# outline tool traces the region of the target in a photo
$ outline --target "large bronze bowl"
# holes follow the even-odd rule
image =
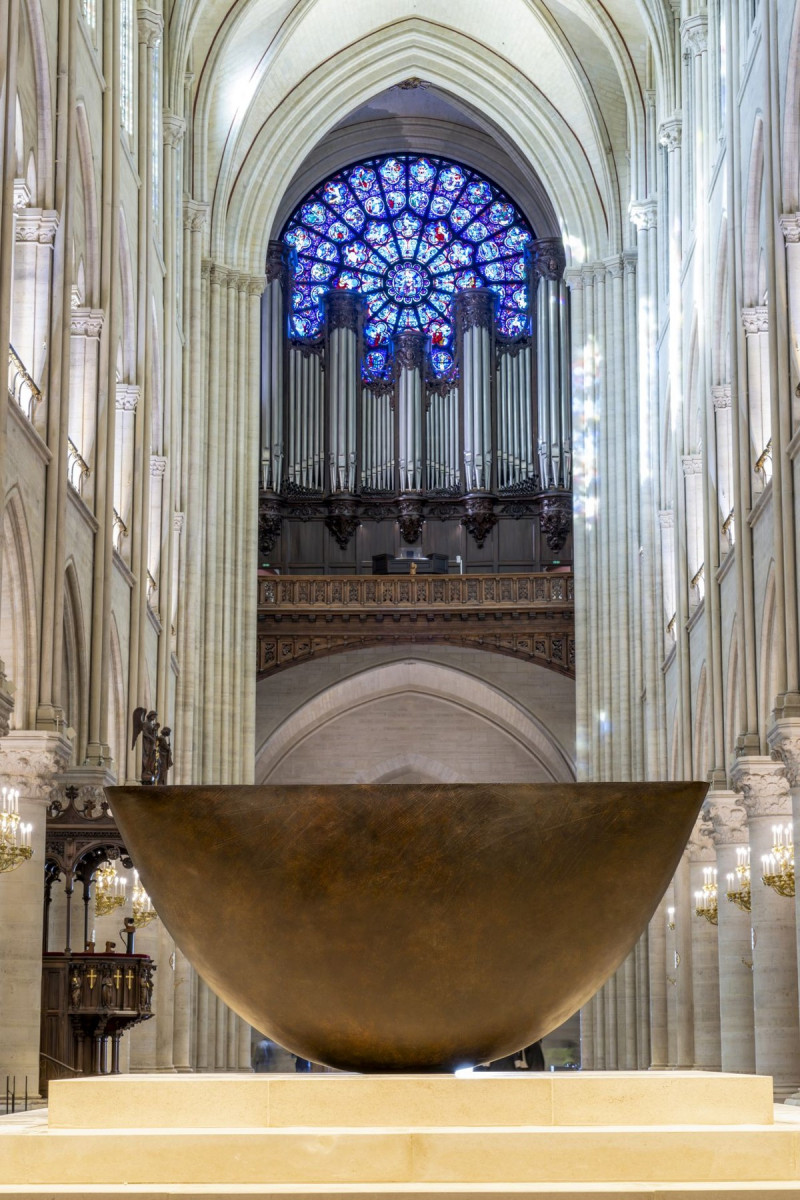
[[[707,789],[703,783],[631,784],[120,787],[107,789],[114,816],[153,903],[174,939],[212,989],[251,1024],[300,1056],[335,1067],[364,1071],[441,1071],[501,1057],[545,1035],[578,1009],[625,958],[646,926],[673,875]]]

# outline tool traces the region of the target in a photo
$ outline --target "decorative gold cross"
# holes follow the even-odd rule
[[[132,969],[128,969],[125,976],[126,982],[129,989],[132,987],[134,976]]]
[[[92,966],[92,968],[87,972],[86,977],[89,983],[90,989],[93,989],[97,976]]]
[[[116,988],[119,989],[120,983],[122,976],[121,972],[118,965],[113,977]]]

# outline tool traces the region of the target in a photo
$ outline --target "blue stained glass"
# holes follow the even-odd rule
[[[344,219],[354,228],[359,230],[363,227],[366,218],[364,212],[356,206],[351,206],[344,212]]]
[[[430,210],[431,214],[435,216],[446,216],[450,211],[452,207],[452,201],[445,196],[441,195],[435,195],[431,201]]]
[[[432,163],[426,158],[419,158],[411,163],[410,168],[410,172],[413,179],[419,183],[426,183],[433,179],[436,173],[436,170]]]
[[[364,244],[360,242],[354,242],[344,248],[342,256],[345,263],[351,266],[363,266],[367,261],[369,256],[369,252]]]
[[[308,233],[303,228],[297,228],[288,234],[285,241],[299,251],[307,248],[312,244],[312,240]]]
[[[290,336],[306,339],[321,336],[325,291],[333,287],[363,293],[367,310],[364,369],[366,378],[382,378],[389,366],[389,342],[402,329],[421,329],[431,337],[431,365],[438,376],[447,376],[454,370],[452,303],[456,290],[490,286],[499,296],[498,326],[506,336],[519,336],[529,329],[528,304],[524,250],[534,236],[521,212],[495,184],[468,167],[438,158],[401,153],[358,163],[336,173],[305,198],[283,230],[283,240],[294,249],[296,265],[291,299]]]
[[[489,233],[485,224],[479,221],[474,221],[468,227],[465,232],[465,236],[474,242],[479,242],[485,240]]]
[[[498,325],[502,333],[508,337],[517,337],[527,332],[528,324],[528,318],[524,315],[520,313],[510,312],[505,309],[501,311],[498,321]]]

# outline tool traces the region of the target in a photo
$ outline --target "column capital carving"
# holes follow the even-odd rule
[[[139,3],[137,7],[137,35],[139,44],[144,45],[151,49],[155,47],[161,39],[163,31],[163,19],[160,13],[146,5]]]
[[[252,297],[260,297],[264,292],[268,282],[265,274],[253,275],[246,276],[246,286],[247,294]]]
[[[742,756],[735,761],[731,773],[731,780],[734,790],[742,795],[742,803],[750,819],[762,817],[785,816],[791,811],[789,784],[784,767],[767,756]]]
[[[209,210],[209,204],[189,198],[184,200],[183,205],[183,219],[184,227],[193,232],[201,230],[205,224]]]
[[[327,321],[329,330],[341,328],[357,331],[362,308],[362,300],[358,293],[345,290],[333,289],[326,294],[326,301]]]
[[[532,262],[534,271],[544,279],[556,281],[562,279],[566,264],[566,254],[562,238],[546,238],[535,240],[531,246]]]
[[[578,291],[583,290],[585,279],[583,268],[579,267],[567,267],[564,272],[564,279],[571,291]]]
[[[14,178],[13,187],[13,208],[16,214],[27,208],[30,204],[33,197],[24,178]]]
[[[632,202],[629,207],[630,220],[640,233],[657,227],[658,208],[657,201],[651,199],[637,202]]]
[[[796,243],[800,242],[800,212],[781,214],[779,218],[781,229],[787,244]]]
[[[702,454],[683,455],[681,460],[682,464],[684,477],[688,477],[701,474],[703,467],[703,458]]]
[[[687,845],[687,856],[691,862],[707,861],[715,859],[715,845],[712,839],[713,827],[704,803]]]
[[[202,259],[200,267],[200,275],[201,279],[207,282],[211,280],[211,273],[212,265],[217,266],[209,259]]]
[[[774,723],[767,733],[767,740],[772,759],[782,764],[791,789],[800,789],[800,717],[780,719]]]
[[[743,308],[741,313],[742,323],[746,334],[755,334],[764,332],[768,332],[769,324],[769,311],[767,306],[756,306],[752,307]]]
[[[165,145],[173,148],[178,146],[182,140],[184,136],[186,128],[186,120],[165,107],[162,111],[162,137]]]
[[[708,47],[708,20],[707,13],[701,13],[688,18],[681,23],[681,38],[684,50],[696,56],[706,52]]]
[[[200,268],[208,266],[208,277],[212,286],[226,286],[230,278],[231,273],[227,267],[212,260],[203,260]]]
[[[680,148],[682,141],[682,112],[678,112],[671,117],[661,123],[658,130],[658,143],[669,151],[673,151]]]
[[[665,530],[668,529],[673,529],[675,524],[675,514],[673,509],[658,510],[658,516],[660,527]]]
[[[71,309],[70,318],[70,331],[71,335],[96,338],[101,335],[104,319],[104,311],[81,307]]]
[[[24,798],[46,801],[54,784],[67,767],[72,753],[72,746],[69,740],[61,734],[22,730],[11,730],[0,742],[0,776],[4,785],[18,788]]]
[[[624,260],[622,255],[617,255],[606,259],[604,264],[608,274],[612,279],[616,279],[622,276],[624,268]]]
[[[53,245],[59,223],[59,213],[54,210],[26,209],[22,212],[17,214],[15,225],[15,241],[22,243],[29,243],[34,242],[44,245]]]
[[[176,510],[173,514],[173,530],[175,533],[179,533],[183,530],[184,522],[184,513]]]
[[[137,407],[140,395],[140,389],[138,385],[132,384],[124,384],[118,383],[116,387],[116,407],[117,411],[122,411],[135,412]]]
[[[747,813],[741,802],[741,797],[734,792],[709,792],[704,806],[707,810],[712,829],[712,840],[716,846],[739,844],[746,844],[750,841],[747,825]]]
[[[394,359],[395,367],[398,372],[404,370],[421,370],[424,362],[426,339],[426,335],[420,332],[411,330],[404,330],[394,338]]]
[[[494,292],[486,288],[466,289],[456,293],[454,304],[454,310],[456,329],[461,336],[472,327],[490,328],[493,322],[497,298]]]
[[[715,411],[721,411],[731,408],[732,398],[732,390],[730,384],[711,387],[711,393],[713,406]]]
[[[286,244],[278,240],[269,240],[266,262],[266,286],[278,280],[284,287],[289,278],[290,250]]]
[[[166,457],[152,454],[150,456],[150,473],[151,477],[162,477],[165,475],[168,461]]]

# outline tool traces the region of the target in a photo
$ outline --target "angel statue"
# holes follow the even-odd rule
[[[156,781],[158,785],[163,785],[167,784],[167,774],[173,763],[170,741],[171,731],[170,727],[162,727],[158,735],[157,744],[157,776]]]
[[[159,727],[157,713],[152,710],[148,711],[143,707],[139,707],[134,710],[133,717],[133,732],[132,749],[136,745],[139,735],[142,734],[142,769],[141,784],[150,786],[156,782],[157,760],[157,742]]]

